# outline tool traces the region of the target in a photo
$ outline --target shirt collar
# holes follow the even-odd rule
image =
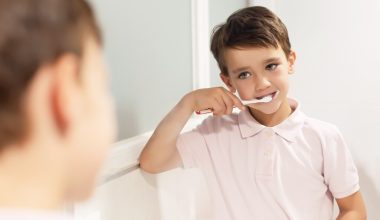
[[[294,111],[289,117],[279,124],[270,128],[277,134],[283,138],[290,142],[294,142],[296,137],[302,129],[306,116],[300,111],[300,107],[297,101],[293,99],[288,99],[289,104]],[[247,110],[241,111],[238,116],[238,121],[241,134],[243,138],[247,138],[256,135],[267,127],[258,122],[250,113],[248,109]]]

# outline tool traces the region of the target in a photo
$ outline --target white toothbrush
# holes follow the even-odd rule
[[[243,100],[242,101],[243,105],[255,104],[260,103],[267,103],[271,101],[276,98],[279,92],[280,91],[276,91],[275,95],[272,97],[271,95],[265,96],[265,97],[261,99]],[[204,110],[196,111],[196,114],[206,114],[211,113],[214,111],[211,109],[206,109]],[[240,101],[242,99],[237,95],[239,97]],[[236,108],[235,105],[234,108]]]

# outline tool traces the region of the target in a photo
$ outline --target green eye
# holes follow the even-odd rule
[[[238,78],[241,79],[245,79],[251,76],[251,73],[247,72],[243,72],[239,74]]]

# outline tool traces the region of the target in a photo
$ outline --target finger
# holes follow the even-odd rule
[[[225,95],[222,95],[223,102],[225,103],[226,109],[225,114],[231,114],[234,106],[234,103],[232,99],[228,94],[223,94]]]
[[[224,114],[226,107],[223,101],[220,99],[216,97],[215,97],[212,104],[213,108],[213,112],[215,116],[219,116]]]
[[[244,110],[246,108],[244,104],[242,102],[237,96],[230,92],[226,93],[229,95],[233,102],[233,105],[241,110]]]

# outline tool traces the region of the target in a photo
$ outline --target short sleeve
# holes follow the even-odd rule
[[[183,163],[184,168],[200,167],[199,166],[199,162],[205,155],[206,144],[204,138],[200,132],[199,133],[199,128],[198,128],[188,132],[184,133],[180,135],[177,141],[177,147],[178,151]]]
[[[335,126],[326,140],[326,145],[324,148],[324,177],[325,181],[328,186],[330,191],[334,197],[339,199],[351,195],[359,190],[359,179],[357,169],[355,165],[350,152],[345,142],[341,133]]]

